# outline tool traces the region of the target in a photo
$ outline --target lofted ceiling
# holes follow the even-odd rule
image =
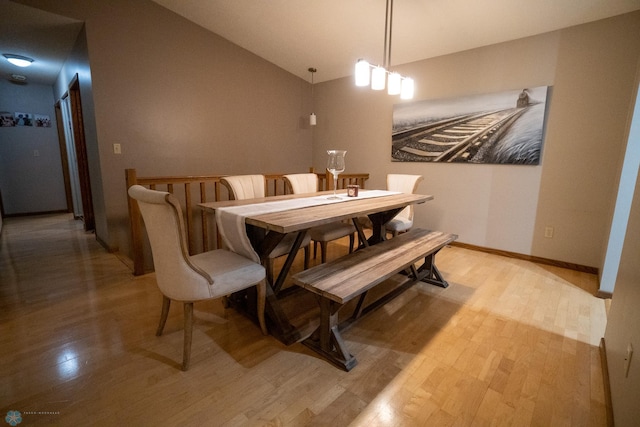
[[[310,80],[309,67],[318,68],[313,81],[320,82],[352,75],[355,62],[359,57],[378,64],[383,63],[386,0],[153,0],[157,3],[210,30],[301,78]],[[534,35],[605,18],[640,9],[640,0],[396,0],[393,8],[391,65],[397,65]]]
[[[356,60],[361,57],[373,63],[383,63],[386,0],[153,0],[154,2],[223,37],[297,76],[310,81],[309,66],[318,69],[313,81],[321,82],[351,75]],[[640,9],[640,0],[398,0],[394,2],[391,66],[402,64],[538,34],[610,17]],[[30,82],[53,84],[82,26],[81,22],[14,3],[8,0],[0,0],[0,53],[14,53],[38,59],[29,69],[20,69],[7,63],[3,58],[0,62],[0,75],[5,78],[15,73],[26,75]]]

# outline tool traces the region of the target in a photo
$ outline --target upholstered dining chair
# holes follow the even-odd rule
[[[262,198],[266,196],[266,181],[264,175],[258,174],[253,175],[226,176],[220,180],[229,192],[230,198],[234,200],[241,200],[255,198]]]
[[[168,192],[151,190],[139,185],[132,185],[127,193],[137,201],[149,238],[156,275],[157,284],[163,296],[163,302],[160,320],[156,335],[161,336],[165,325],[172,300],[184,302],[184,343],[182,368],[185,372],[189,368],[193,325],[193,302],[222,297],[253,286],[257,286],[257,310],[259,323],[263,333],[267,333],[264,316],[265,301],[266,295],[265,268],[261,265],[228,250],[218,249],[191,256],[188,253],[182,210],[176,198]]]
[[[316,257],[317,251],[317,245],[319,242],[321,249],[321,262],[326,263],[327,249],[328,242],[349,236],[350,240],[349,253],[353,252],[356,229],[353,224],[342,222],[335,222],[311,228],[309,231],[310,238],[314,241],[314,258]],[[314,173],[301,173],[299,174],[290,174],[284,175],[285,182],[294,194],[313,193],[318,191],[318,176]]]
[[[420,175],[394,174],[387,174],[387,190],[392,191],[396,191],[409,194],[412,194],[416,191],[419,184],[424,178]],[[409,205],[400,212],[390,221],[385,226],[385,230],[395,236],[400,233],[408,231],[413,225],[414,207],[413,205]]]
[[[221,183],[228,189],[230,198],[237,200],[241,200],[255,198],[264,198],[266,195],[266,183],[264,175],[237,175],[235,176],[228,176],[221,178]],[[272,251],[268,256],[267,271],[267,277],[271,284],[273,284],[274,272],[274,260],[279,257],[288,255],[296,238],[295,234],[290,234],[285,236],[282,240]],[[309,247],[311,239],[308,232],[300,247],[304,249],[305,253],[304,258],[304,269],[309,268],[310,252]]]

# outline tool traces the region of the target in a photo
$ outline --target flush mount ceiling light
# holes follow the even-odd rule
[[[386,0],[385,31],[383,65],[372,65],[364,59],[359,59],[356,64],[355,69],[355,81],[357,86],[368,86],[370,83],[373,90],[383,90],[387,86],[388,94],[393,95],[400,94],[402,99],[413,99],[414,85],[413,79],[402,76],[395,72],[388,71],[391,59],[391,47],[393,4],[393,0]]]
[[[7,61],[13,64],[14,65],[21,67],[28,67],[35,61],[31,58],[19,55],[5,53],[5,54],[2,55],[7,59]]]

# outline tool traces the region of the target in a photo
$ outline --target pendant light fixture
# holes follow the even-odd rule
[[[391,60],[391,49],[393,10],[393,0],[386,0],[385,31],[383,65],[372,65],[364,59],[359,59],[356,64],[355,69],[355,80],[356,86],[367,86],[371,85],[371,89],[376,90],[384,90],[386,85],[389,95],[400,95],[402,99],[413,99],[414,85],[413,79],[402,76],[395,72],[388,71]]]
[[[311,91],[312,111],[313,109],[313,103],[314,97],[313,99],[314,79],[314,73],[318,71],[317,70],[316,68],[311,67],[307,69],[311,74]],[[311,126],[315,126],[317,122],[316,120],[316,116],[314,112],[312,112],[309,117],[309,123]]]

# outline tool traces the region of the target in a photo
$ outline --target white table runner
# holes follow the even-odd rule
[[[218,231],[221,235],[226,246],[231,250],[256,262],[260,262],[260,258],[252,246],[246,233],[245,218],[249,216],[328,204],[352,201],[360,199],[386,196],[400,193],[383,190],[360,190],[358,197],[349,197],[344,194],[339,194],[337,199],[329,199],[330,195],[326,195],[267,202],[230,207],[218,208],[215,215]]]

